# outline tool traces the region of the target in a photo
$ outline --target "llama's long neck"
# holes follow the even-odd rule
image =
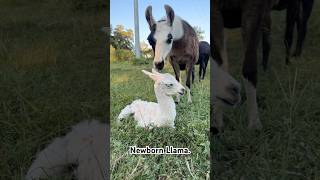
[[[172,96],[169,96],[162,92],[160,88],[155,87],[155,92],[158,104],[159,104],[160,108],[162,114],[168,116],[168,118],[173,119],[175,118],[176,114],[176,110],[175,103]]]

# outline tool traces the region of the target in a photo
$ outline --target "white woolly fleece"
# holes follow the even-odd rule
[[[57,138],[43,150],[39,153],[29,169],[25,178],[28,180],[38,179],[52,177],[58,177],[65,171],[67,166],[72,164],[76,164],[77,168],[75,172],[75,175],[78,180],[106,180],[106,133],[107,125],[94,120],[92,121],[84,121],[74,126],[71,131],[66,136]]]

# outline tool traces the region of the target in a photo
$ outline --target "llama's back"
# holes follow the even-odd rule
[[[57,138],[43,150],[39,153],[29,169],[25,179],[36,179],[45,178],[53,176],[59,176],[68,165],[75,164],[79,164],[76,173],[77,179],[82,180],[104,180],[106,177],[105,171],[106,163],[106,140],[105,140],[107,125],[94,121],[84,121],[73,127],[71,132],[70,132],[64,137]]]
[[[120,113],[118,117],[118,121],[119,120],[126,118],[131,115],[133,115],[134,118],[137,122],[138,126],[142,127],[146,127],[153,124],[156,125],[157,123],[157,118],[159,118],[161,114],[160,113],[160,109],[158,104],[153,102],[151,102],[143,101],[139,99],[134,101],[129,105],[124,108]]]

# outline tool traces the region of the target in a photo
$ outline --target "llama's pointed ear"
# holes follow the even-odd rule
[[[151,74],[152,76],[152,73],[145,70],[142,70],[143,73],[150,76]]]
[[[175,14],[173,10],[169,5],[165,5],[164,7],[166,11],[167,19],[168,22],[170,26],[172,26],[175,16]]]
[[[149,25],[149,26],[150,31],[155,23],[155,21],[152,14],[152,6],[148,6],[145,12],[145,16],[147,21]]]
[[[143,73],[147,75],[152,79],[155,81],[159,78],[158,77],[156,74],[149,72],[145,70],[142,70]]]
[[[152,73],[154,74],[161,75],[161,73],[159,73],[156,69],[152,68]]]

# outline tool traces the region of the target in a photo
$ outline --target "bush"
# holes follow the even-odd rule
[[[103,0],[72,0],[71,3],[72,1],[73,9],[76,10],[91,10],[89,9],[94,10],[101,9],[101,10],[106,8],[107,4],[107,1]]]
[[[116,51],[114,47],[111,45],[110,46],[110,62],[116,62],[117,59],[115,51]]]
[[[144,65],[151,64],[152,60],[144,58],[139,58],[141,59],[137,58],[134,58],[133,61],[133,65]]]
[[[120,49],[116,49],[115,51],[115,55],[117,59],[117,61],[129,61],[134,59],[134,53],[130,50]]]

